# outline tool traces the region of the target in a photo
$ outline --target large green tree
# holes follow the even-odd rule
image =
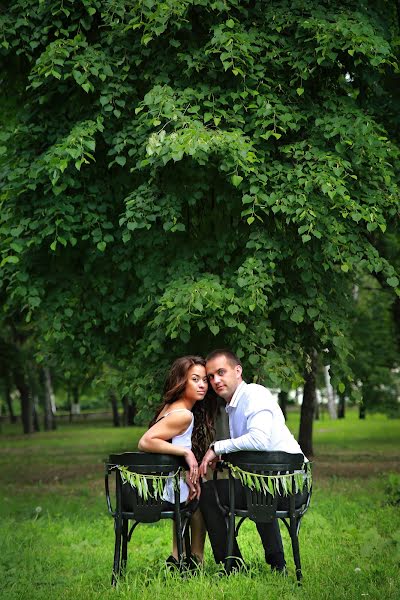
[[[328,348],[334,384],[343,387],[350,374],[348,367],[347,305],[353,280],[363,272],[378,272],[393,289],[400,285],[394,269],[374,243],[374,231],[383,233],[398,211],[398,137],[394,127],[398,25],[394,2],[327,1],[165,0],[124,1],[16,0],[5,3],[0,17],[2,85],[19,98],[16,119],[2,132],[1,187],[1,274],[5,316],[17,311],[41,329],[41,354],[67,351],[72,345],[86,361],[120,367],[124,384],[143,406],[153,403],[159,390],[159,377],[172,356],[189,351],[203,352],[218,345],[231,346],[243,358],[247,377],[256,377],[272,386],[298,382],[310,369],[313,353]]]

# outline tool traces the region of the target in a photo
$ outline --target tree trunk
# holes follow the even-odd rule
[[[286,391],[281,390],[278,395],[278,399],[279,405],[281,409],[285,419],[286,421],[287,415],[287,410],[288,392]]]
[[[337,416],[335,401],[335,394],[331,384],[330,375],[330,369],[329,365],[324,365],[324,374],[326,390],[328,403],[328,411],[331,419],[336,420]]]
[[[215,438],[217,440],[221,440],[230,438],[229,425],[228,417],[225,410],[226,402],[219,398],[217,400],[217,409],[215,427],[216,431]]]
[[[56,409],[54,395],[52,385],[50,370],[46,366],[43,369],[44,397],[44,426],[46,431],[52,430],[56,430],[56,415],[55,417]]]
[[[123,410],[123,426],[133,426],[135,418],[136,412],[136,406],[134,402],[132,402],[128,396],[124,395],[122,398]]]
[[[337,417],[338,419],[342,419],[345,418],[345,395],[343,394],[339,394],[339,401],[338,406]]]
[[[32,409],[33,429],[36,433],[40,431],[39,416],[40,411],[39,406],[39,400],[40,392],[41,388],[38,379],[38,371],[34,365],[29,361],[25,361],[25,367],[26,381],[29,388],[29,392],[31,397],[32,405]]]
[[[394,333],[397,344],[397,348],[400,353],[400,297],[396,296],[396,297],[393,302],[392,308],[392,312],[394,325]]]
[[[116,427],[120,427],[120,422],[118,410],[117,399],[115,394],[112,390],[109,393],[109,398],[112,408],[113,421],[113,425]]]
[[[73,416],[78,414],[79,416],[80,412],[80,411],[79,388],[76,385],[72,387],[72,402],[70,405],[70,422],[72,422]],[[70,391],[69,389],[68,394],[70,397]]]
[[[21,407],[21,417],[23,428],[23,433],[28,434],[33,433],[33,407],[31,393],[29,387],[21,370],[17,369],[14,373],[15,384],[18,390],[20,395]]]
[[[128,419],[129,403],[129,399],[127,395],[122,396],[123,414],[122,420],[123,426],[127,426],[128,424]]]
[[[316,353],[313,351],[311,355],[311,371],[306,373],[303,394],[303,400],[301,408],[301,413],[299,433],[299,440],[298,440],[304,454],[308,457],[313,456],[313,452],[312,435],[314,410],[316,399]]]
[[[359,406],[359,419],[365,419],[366,417],[366,408],[365,403],[361,403]]]
[[[5,398],[10,418],[10,422],[11,424],[15,424],[17,422],[17,418],[14,413],[12,404],[11,393],[11,388],[9,380],[7,379],[5,386]]]
[[[66,402],[69,408],[69,423],[73,422],[72,421],[72,409],[71,392],[71,388],[70,383],[68,383],[67,388],[67,395]]]
[[[33,423],[33,427],[35,432],[40,432],[39,415],[39,398],[37,394],[36,393],[32,393],[32,401]]]
[[[315,393],[314,400],[314,420],[319,420],[320,418],[320,402],[319,404],[317,393]]]
[[[135,424],[135,419],[137,411],[136,403],[135,402],[131,400],[129,403],[128,410],[128,425],[130,426],[134,426]]]

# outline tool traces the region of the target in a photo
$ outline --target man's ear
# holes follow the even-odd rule
[[[241,378],[242,374],[242,366],[240,365],[236,365],[235,369],[236,371],[237,377],[238,379]]]

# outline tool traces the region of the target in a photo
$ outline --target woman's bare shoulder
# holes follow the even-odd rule
[[[158,418],[157,422],[162,419],[167,418],[170,420],[182,422],[183,423],[190,422],[193,417],[193,413],[185,407],[168,407],[168,409],[162,412]]]

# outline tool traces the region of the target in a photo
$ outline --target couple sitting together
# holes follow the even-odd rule
[[[184,456],[189,468],[186,482],[181,481],[180,502],[200,498],[200,509],[195,512],[191,521],[191,561],[202,565],[206,530],[208,533],[216,563],[224,563],[226,559],[227,533],[224,516],[218,506],[212,481],[200,485],[201,478],[205,477],[208,467],[214,468],[219,455],[245,450],[258,451],[282,451],[294,454],[302,453],[299,445],[286,426],[283,414],[278,404],[266,388],[257,384],[247,384],[242,378],[242,367],[239,359],[230,350],[215,350],[204,359],[196,356],[186,356],[178,359],[173,363],[165,384],[163,401],[147,431],[139,441],[139,451]],[[278,522],[275,518],[271,523],[260,523],[256,525],[264,548],[266,561],[274,571],[285,572],[285,560]],[[226,409],[229,419],[230,438],[213,442],[216,399],[209,387],[209,383],[213,391],[226,402]],[[219,495],[223,503],[228,503],[228,480],[217,481]],[[236,506],[245,506],[245,494],[239,482],[236,491]],[[173,551],[166,564],[178,567],[176,541],[174,536]],[[235,539],[233,554],[239,567],[243,562],[239,548]],[[173,489],[166,486],[163,499],[174,502]]]

